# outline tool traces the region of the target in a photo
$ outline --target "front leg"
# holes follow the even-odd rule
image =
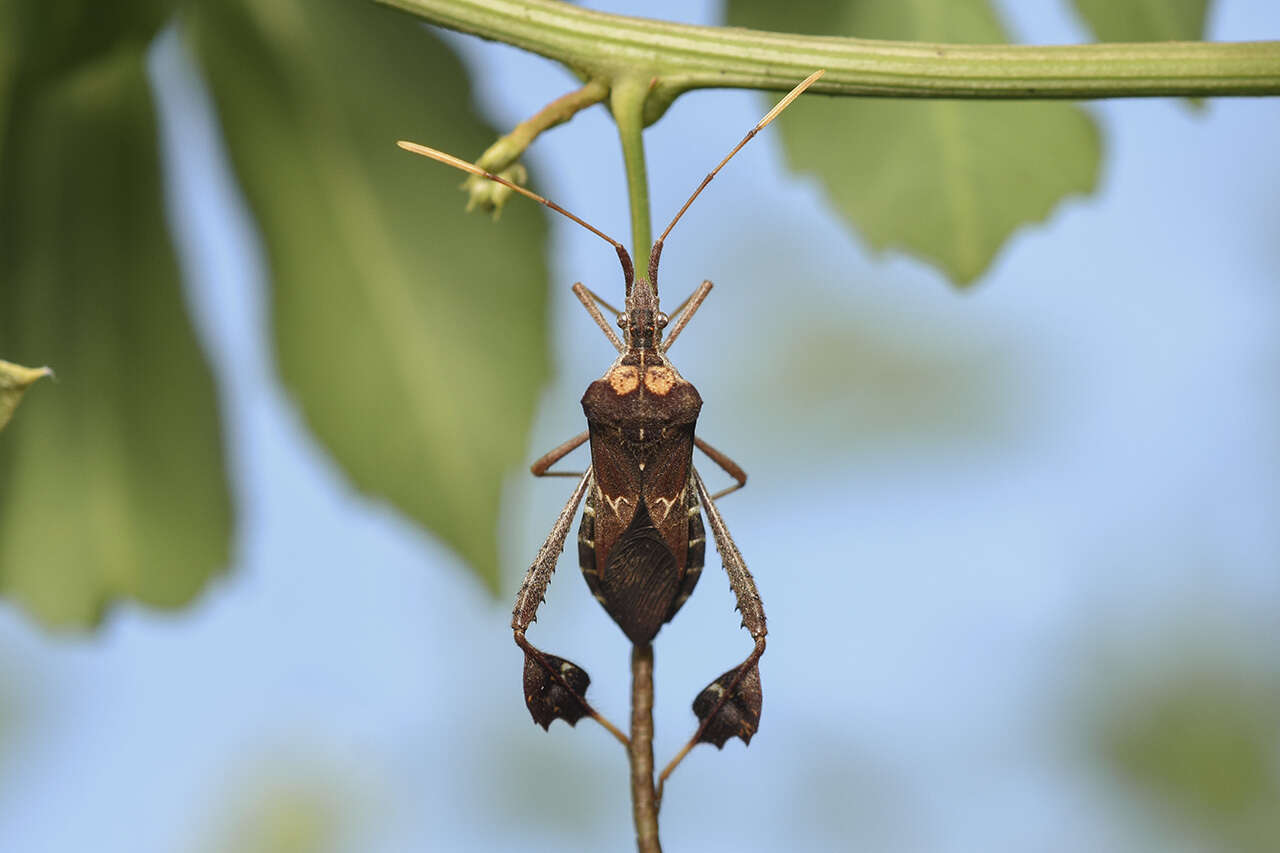
[[[571,287],[574,293],[594,320],[617,350],[622,353],[626,347],[603,317],[597,304],[603,306],[612,313],[616,318],[620,313],[579,281]]]
[[[687,299],[678,306],[671,316],[675,322],[662,344],[661,349],[664,353],[668,351],[712,289],[713,285],[709,280],[704,280]]]
[[[583,716],[591,716],[626,746],[630,742],[623,733],[594,709],[583,697],[590,680],[585,671],[572,662],[543,652],[524,637],[544,598],[574,516],[592,481],[592,473],[590,467],[582,476],[525,576],[514,603],[512,625],[515,643],[526,653],[523,681],[526,704],[535,722],[547,729],[557,717],[573,725]]]
[[[658,783],[659,801],[666,780],[689,751],[699,742],[713,743],[719,748],[732,737],[739,737],[747,744],[758,728],[762,705],[762,692],[757,662],[765,650],[766,621],[761,600],[752,577],[700,475],[693,468],[692,477],[742,616],[742,626],[748,630],[755,643],[752,651],[742,663],[718,677],[696,697],[692,707],[699,720],[699,725],[691,739],[662,771]]]

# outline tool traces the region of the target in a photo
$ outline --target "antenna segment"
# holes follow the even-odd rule
[[[652,247],[649,266],[649,280],[656,287],[656,277],[658,262],[663,244],[666,238],[694,201],[719,172],[757,133],[769,124],[801,94],[825,73],[825,69],[820,69],[810,75],[780,100],[742,139],[703,180],[680,209]]]
[[[633,279],[634,271],[631,259],[623,245],[594,226],[550,200],[505,178],[485,170],[474,164],[438,150],[409,141],[399,140],[396,144],[404,150],[430,158],[465,172],[487,179],[504,186],[565,216],[600,237],[615,248],[624,271],[628,292]]]
[[[614,247],[624,272],[626,292],[630,293],[634,275],[633,262],[623,245],[594,226],[550,200],[509,180],[462,159],[438,150],[401,139],[397,144],[400,148],[432,159],[473,175],[485,178],[508,188],[559,213],[600,237]],[[824,74],[824,70],[818,70],[805,79],[780,100],[743,138],[702,181],[678,212],[652,247],[649,263],[649,281],[655,292],[657,268],[663,244],[666,238],[694,201],[717,174],[756,134],[770,123],[804,91]]]

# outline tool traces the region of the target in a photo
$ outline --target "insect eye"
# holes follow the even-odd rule
[[[626,329],[629,323],[629,318],[627,313],[623,312],[618,315],[617,320],[617,325],[621,328]]]
[[[658,312],[655,319],[655,324],[657,328],[663,328],[668,324],[669,320],[668,316],[662,312]]]

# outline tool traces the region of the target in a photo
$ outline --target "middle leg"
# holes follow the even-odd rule
[[[550,472],[548,469],[575,449],[585,443],[589,437],[589,432],[584,431],[563,443],[545,454],[533,463],[530,469],[532,474],[537,477],[556,476],[581,477],[584,472]]]
[[[726,488],[711,496],[713,500],[717,500],[745,486],[747,479],[747,474],[737,463],[725,454],[701,439],[695,436],[694,440],[695,446],[699,449],[727,473],[736,481],[735,485]]]

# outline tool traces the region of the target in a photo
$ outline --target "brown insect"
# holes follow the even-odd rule
[[[747,475],[736,463],[694,434],[702,401],[697,391],[673,366],[667,353],[713,287],[705,280],[669,317],[658,308],[657,270],[664,241],[684,213],[725,164],[752,138],[822,74],[818,70],[784,97],[703,180],[652,247],[647,278],[636,278],[630,256],[619,242],[547,199],[472,164],[430,148],[402,141],[399,146],[503,185],[562,214],[609,242],[617,252],[625,279],[625,311],[619,312],[579,282],[571,289],[620,354],[605,373],[588,387],[581,401],[589,428],[538,459],[530,468],[535,476],[577,476],[577,484],[529,569],[516,598],[512,624],[515,641],[525,651],[524,684],[526,702],[534,721],[546,728],[558,717],[571,723],[591,715],[625,744],[628,739],[584,700],[590,677],[574,663],[539,650],[524,636],[542,602],[578,506],[585,501],[578,539],[580,568],[592,593],[635,646],[646,646],[690,597],[704,566],[705,538],[702,513],[706,515],[745,626],[753,638],[754,648],[742,663],[719,676],[700,693],[692,706],[700,722],[692,739],[660,775],[662,781],[695,743],[710,742],[719,747],[734,736],[748,743],[758,727],[762,701],[758,662],[765,648],[766,619],[756,585],[714,502],[746,484]],[[692,462],[695,446],[726,471],[736,483],[712,496]],[[591,465],[582,473],[550,472],[554,464],[589,440]],[[620,340],[600,310],[614,313],[624,336]]]

